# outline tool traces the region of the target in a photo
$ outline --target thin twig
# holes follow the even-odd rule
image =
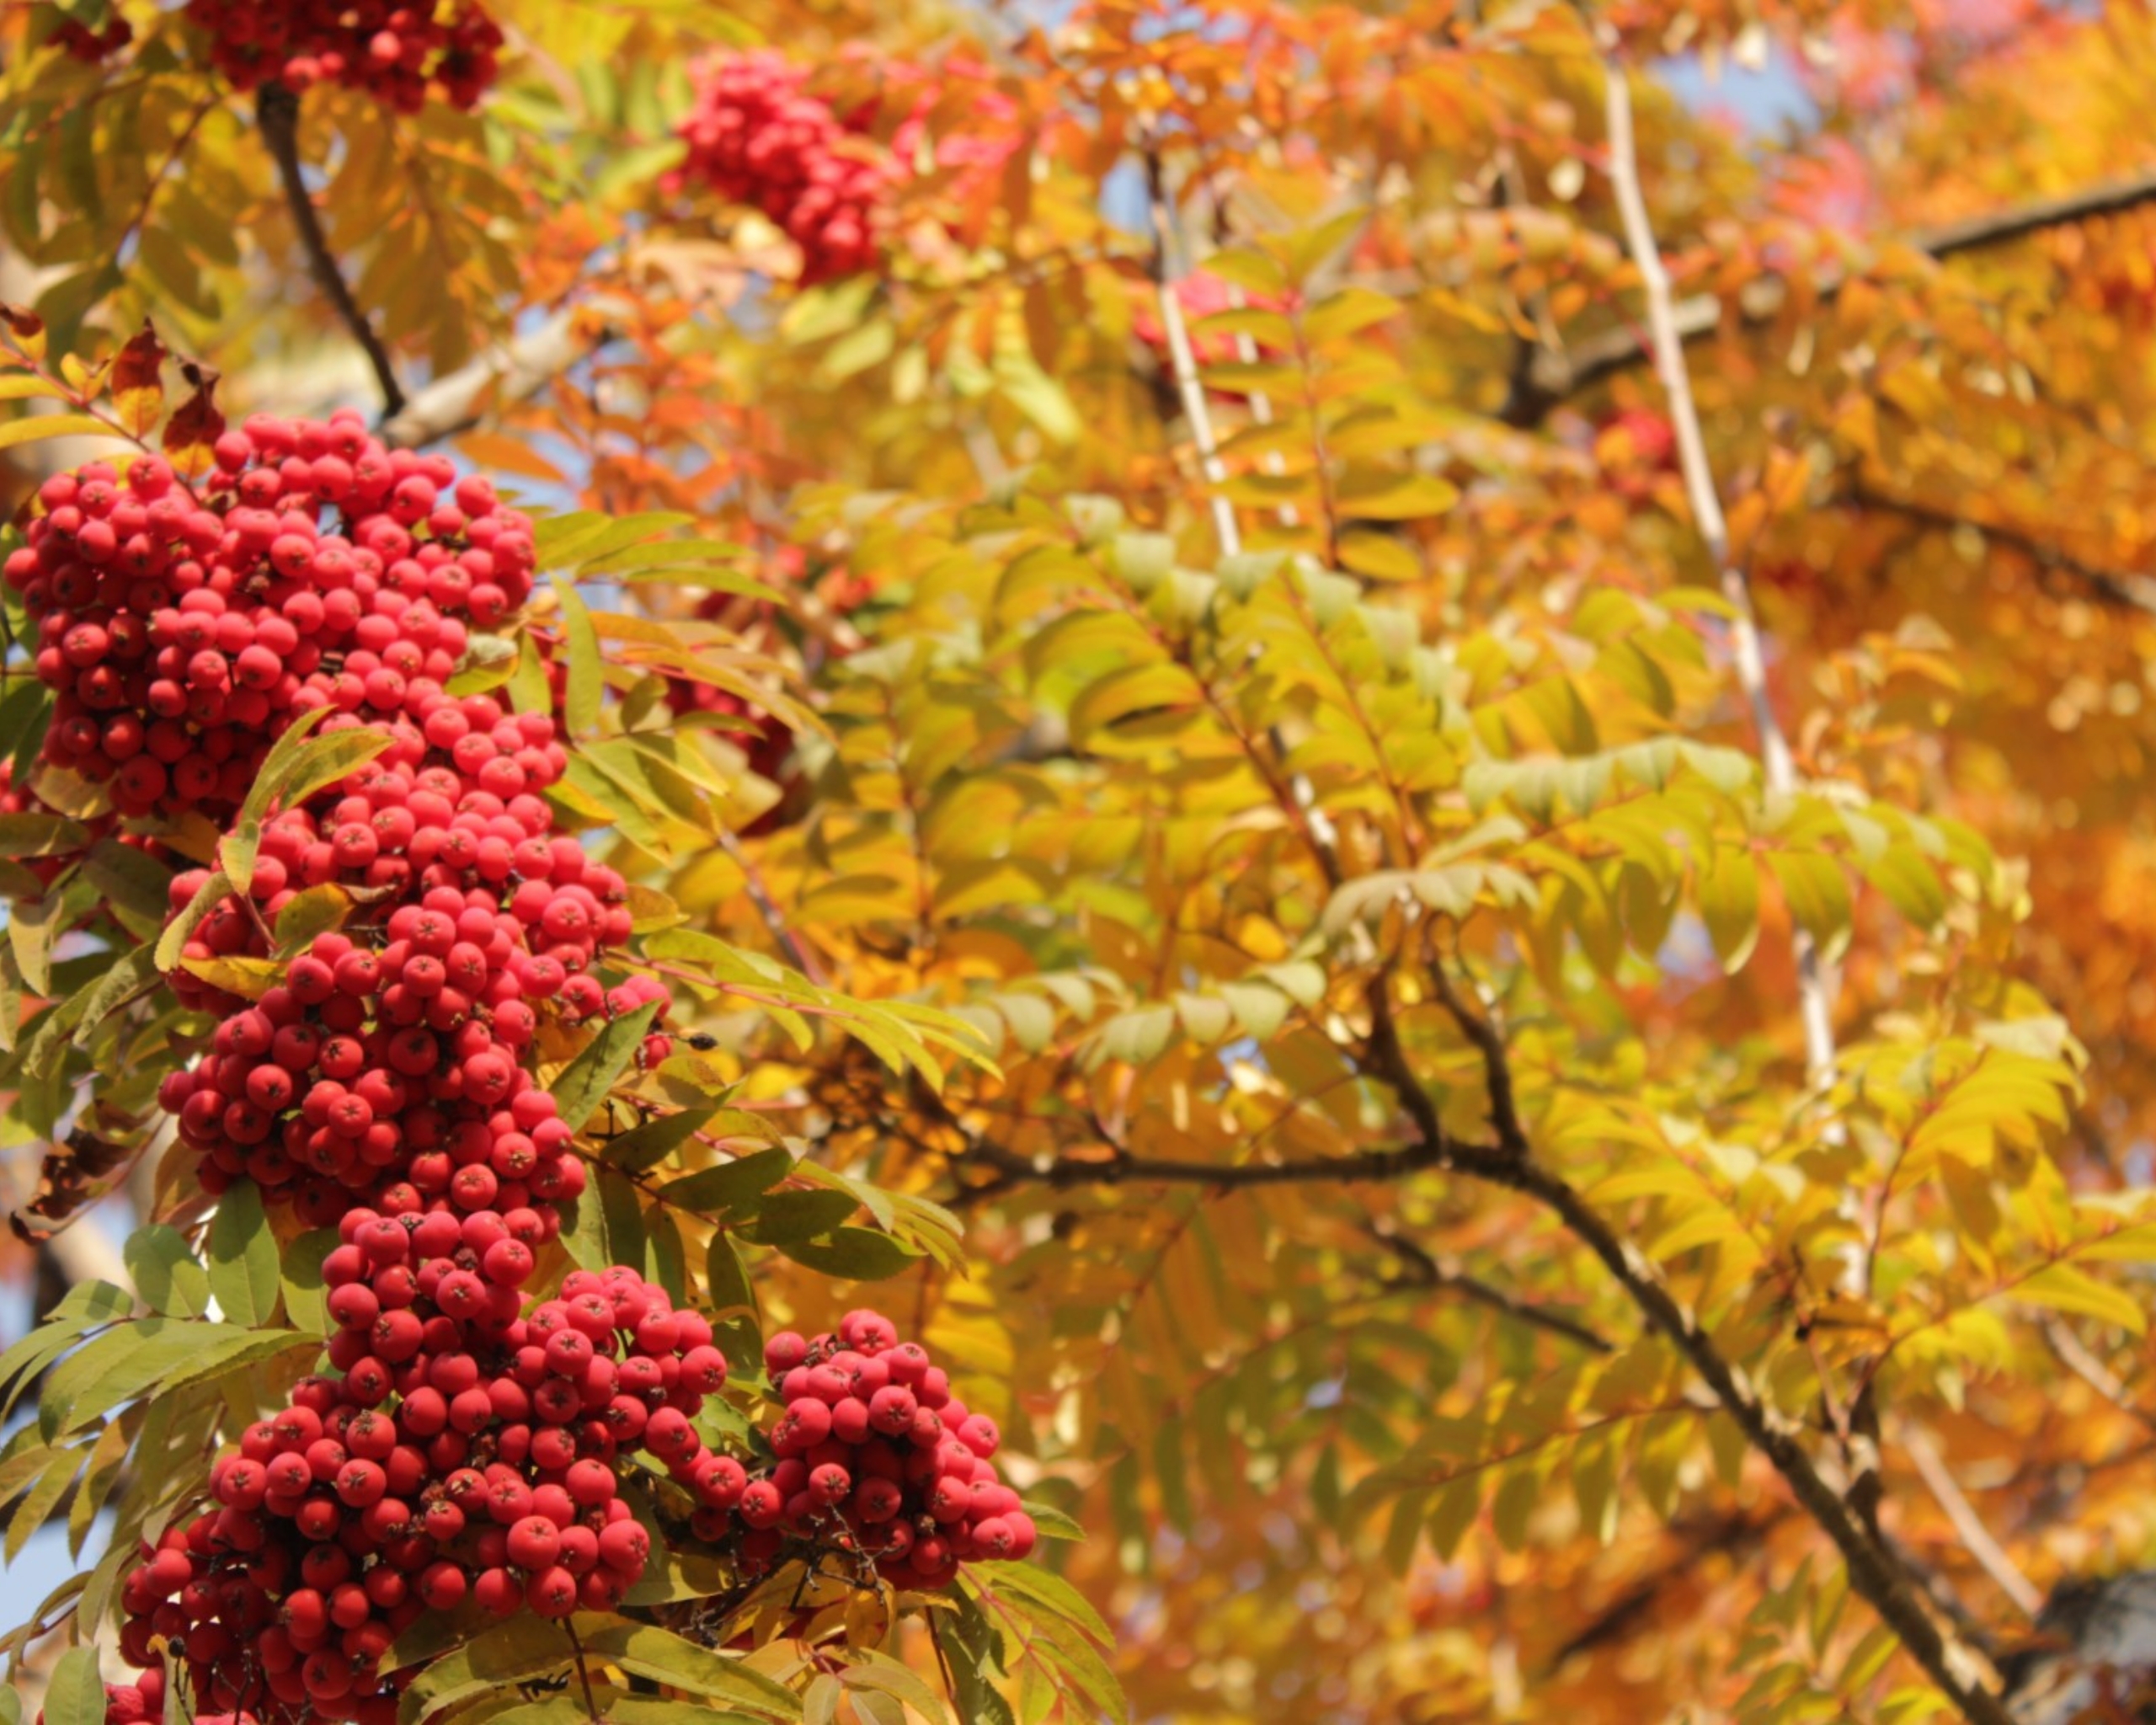
[[[787,923],[752,862],[732,833],[723,831],[718,836],[720,846],[742,872],[746,891],[769,932],[791,957],[797,969],[813,984],[819,987],[826,985],[827,979],[814,954]]]
[[[1221,556],[1239,555],[1242,542],[1233,506],[1221,490],[1228,475],[1219,456],[1209,409],[1174,283],[1176,278],[1174,231],[1159,152],[1149,148],[1145,158],[1151,220],[1155,237],[1155,280],[1159,311],[1170,354],[1171,368],[1209,493],[1209,500]]]
[[[1919,1475],[1954,1527],[1965,1548],[2020,1611],[2032,1621],[2042,1606],[2044,1598],[1993,1538],[1952,1477],[1926,1434],[1913,1429],[1903,1434],[1902,1446]]]
[[[295,227],[319,286],[366,357],[382,393],[385,418],[392,419],[404,409],[407,402],[389,353],[353,295],[336,262],[304,179],[298,144],[298,96],[274,80],[260,88],[257,99],[257,124],[278,170]]]
[[[1615,1345],[1586,1324],[1560,1311],[1529,1304],[1466,1271],[1458,1258],[1448,1254],[1433,1254],[1374,1220],[1365,1220],[1362,1231],[1411,1268],[1405,1281],[1417,1287],[1448,1290],[1515,1322],[1557,1335],[1599,1354],[1614,1353]]]
[[[1673,1581],[1694,1579],[1704,1559],[1722,1552],[1732,1553],[1759,1543],[1790,1511],[1774,1505],[1756,1519],[1744,1512],[1730,1514],[1705,1529],[1670,1561],[1642,1578],[1550,1653],[1542,1668],[1543,1680],[1554,1680],[1572,1658],[1627,1636],[1641,1617],[1652,1610],[1664,1588]]]
[[[2041,1327],[2048,1345],[2061,1362],[2105,1399],[2151,1430],[2156,1430],[2156,1415],[2137,1403],[2125,1384],[2089,1350],[2068,1325],[2055,1315],[2047,1315]]]
[[[1609,170],[1620,206],[1629,248],[1645,291],[1657,371],[1667,393],[1686,492],[1708,554],[1719,570],[1721,589],[1733,612],[1729,628],[1736,671],[1752,711],[1768,791],[1780,797],[1796,789],[1793,758],[1769,696],[1762,643],[1746,574],[1732,557],[1726,524],[1708,459],[1673,307],[1670,284],[1641,190],[1628,78],[1621,65],[1611,63],[1606,78]],[[1794,930],[1808,1076],[1816,1087],[1832,1079],[1836,1054],[1829,996],[1817,945],[1807,931]]]

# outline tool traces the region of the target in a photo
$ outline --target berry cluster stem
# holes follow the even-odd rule
[[[392,418],[404,409],[406,398],[389,352],[343,277],[305,182],[298,145],[299,98],[284,84],[271,82],[261,87],[257,97],[257,125],[276,165],[292,219],[313,273],[332,307],[358,343],[377,380],[383,398],[383,418]]]

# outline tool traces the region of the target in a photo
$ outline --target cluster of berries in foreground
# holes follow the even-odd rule
[[[400,1680],[377,1674],[382,1655],[422,1612],[454,1610],[469,1596],[488,1616],[615,1609],[646,1568],[650,1538],[620,1493],[616,1463],[639,1453],[669,1466],[714,1504],[734,1501],[745,1477],[738,1461],[709,1455],[691,1422],[727,1377],[709,1324],[625,1268],[570,1274],[560,1295],[526,1310],[521,1293],[546,1231],[532,1210],[397,1218],[360,1209],[347,1215],[323,1270],[333,1322],[328,1361],[343,1375],[304,1380],[283,1412],[252,1427],[209,1477],[216,1509],[168,1535],[124,1580],[122,1650],[137,1664],[154,1664],[153,1637],[183,1647],[198,1709],[250,1713],[259,1721],[343,1718],[391,1725]]]
[[[668,185],[702,184],[728,201],[756,208],[786,232],[803,254],[800,280],[804,286],[839,280],[875,266],[895,171],[886,156],[841,122],[829,104],[805,92],[807,71],[768,50],[719,57],[704,66],[693,108],[679,129],[688,151],[685,163],[670,176]]]
[[[531,523],[441,458],[388,451],[348,412],[320,424],[259,418],[217,440],[212,472],[191,485],[156,456],[56,477],[3,573],[35,627],[35,670],[57,693],[43,762],[105,787],[115,807],[93,830],[230,832],[274,745],[354,734],[377,746],[344,776],[265,812],[248,869],[187,869],[170,881],[184,964],[168,979],[182,1003],[216,1020],[205,1051],[160,1087],[209,1193],[247,1178],[307,1226],[339,1228],[322,1268],[330,1333],[323,1368],[210,1471],[210,1508],[148,1545],[122,1583],[123,1651],[146,1674],[107,1691],[110,1725],[163,1716],[164,1655],[185,1669],[195,1712],[273,1725],[392,1725],[412,1672],[381,1670],[399,1635],[429,1610],[553,1616],[619,1607],[650,1561],[650,1537],[622,1488],[638,1463],[689,1502],[691,1532],[733,1562],[744,1587],[782,1562],[843,1554],[907,1588],[947,1584],[964,1560],[1026,1556],[1037,1530],[994,1466],[997,1429],[953,1397],[946,1375],[878,1313],[851,1312],[834,1335],[772,1337],[766,1360],[784,1412],[760,1461],[712,1451],[695,1423],[728,1375],[710,1323],[626,1267],[572,1271],[552,1299],[525,1293],[585,1181],[570,1125],[532,1071],[540,1038],[669,1003],[665,986],[622,960],[632,927],[625,880],[555,825],[543,794],[568,764],[551,713],[510,713],[490,694],[448,692],[476,632],[501,626],[531,593],[536,558]],[[307,916],[275,964],[272,933],[296,906]],[[0,782],[0,806],[31,805],[31,789]],[[652,1028],[640,1053],[664,1060],[671,1040]]]
[[[952,1397],[947,1376],[917,1343],[902,1343],[889,1318],[866,1310],[847,1313],[835,1335],[775,1334],[766,1343],[766,1363],[786,1412],[770,1437],[776,1466],[749,1483],[734,1514],[750,1531],[740,1540],[739,1558],[750,1573],[770,1567],[794,1542],[868,1556],[884,1578],[902,1587],[931,1588],[952,1580],[961,1560],[1022,1558],[1033,1550],[1038,1534],[1017,1493],[1002,1482],[991,1460],[1001,1442],[995,1423]]]
[[[59,697],[44,746],[45,760],[109,786],[120,812],[136,816],[198,809],[216,822],[237,813],[272,742],[303,712],[334,706],[346,727],[407,718],[423,729],[475,625],[495,625],[529,595],[535,553],[528,521],[499,506],[483,479],[457,480],[446,458],[387,451],[349,412],[324,425],[293,425],[261,415],[217,441],[216,472],[197,497],[156,456],[137,458],[122,476],[102,462],[47,480],[39,493],[44,509],[4,571],[39,629],[36,673]],[[325,510],[340,513],[337,531],[318,525]]]
[[[425,104],[432,88],[453,105],[469,110],[494,80],[504,34],[478,0],[188,0],[187,15],[207,34],[216,69],[237,89],[244,93],[275,83],[296,93],[318,83],[337,83],[370,94],[400,112],[415,114]]]
[[[45,759],[107,786],[120,813],[231,824],[273,745],[298,718],[327,709],[314,734],[362,731],[387,741],[372,761],[266,824],[247,891],[197,907],[208,871],[175,876],[170,911],[193,918],[181,953],[194,962],[267,958],[277,919],[303,891],[342,888],[350,921],[318,934],[253,1003],[182,969],[172,979],[183,1003],[221,1017],[211,1053],[160,1091],[213,1193],[243,1174],[319,1226],[359,1199],[399,1214],[546,1206],[575,1197],[584,1181],[564,1124],[523,1063],[543,1010],[568,1026],[666,1001],[664,985],[638,975],[607,987],[595,967],[632,930],[624,879],[554,827],[543,792],[568,764],[548,713],[509,713],[489,695],[451,696],[445,691],[474,629],[498,626],[529,595],[536,557],[531,525],[478,478],[457,478],[446,458],[386,451],[350,413],[317,425],[259,418],[217,441],[215,471],[197,494],[160,457],[142,457],[121,477],[101,463],[47,481],[25,545],[4,567],[38,630],[35,669],[58,693]],[[663,1060],[671,1044],[654,1033],[644,1056]]]

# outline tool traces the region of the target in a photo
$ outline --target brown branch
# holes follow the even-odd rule
[[[2156,201],[2156,172],[2061,196],[2041,200],[1903,237],[1900,243],[1940,260],[2014,242],[2048,229],[2133,210]],[[1498,415],[1504,423],[1521,429],[1538,425],[1561,401],[1651,360],[1652,354],[1632,330],[1616,328],[1561,350],[1538,351],[1524,377],[1516,377]],[[1725,302],[1710,293],[1688,298],[1674,307],[1679,339],[1688,343],[1713,334],[1725,321]],[[1739,299],[1738,312],[1743,323],[1758,327],[1769,322],[1788,299],[1787,285],[1776,278],[1764,278]],[[1849,278],[1837,274],[1819,282],[1815,295],[1822,302],[1838,296]]]
[[[304,179],[298,144],[299,98],[281,84],[272,81],[261,88],[257,97],[257,125],[276,165],[292,220],[318,285],[367,359],[382,390],[385,416],[392,419],[403,410],[407,401],[387,348],[354,296],[336,262]]]
[[[752,861],[733,833],[721,830],[717,836],[720,846],[742,873],[744,888],[770,933],[810,983],[822,988],[828,980],[812,952],[787,921]]]
[[[972,1152],[1010,1183],[1114,1185],[1134,1180],[1180,1181],[1224,1188],[1321,1179],[1345,1182],[1391,1179],[1424,1171],[1453,1172],[1534,1199],[1601,1263],[1647,1322],[1678,1350],[1751,1446],[1776,1469],[1797,1503],[1840,1553],[1851,1583],[1972,1725],[2012,1725],[2001,1704],[1977,1680],[1980,1660],[1928,1614],[1906,1567],[1868,1529],[1821,1471],[1792,1424],[1763,1399],[1743,1370],[1724,1358],[1697,1316],[1670,1291],[1657,1268],[1625,1239],[1562,1177],[1535,1163],[1519,1128],[1496,1122],[1497,1143],[1464,1145],[1450,1137],[1401,1047],[1390,1005],[1372,999],[1373,1027],[1366,1045],[1372,1076],[1390,1087],[1416,1130],[1415,1141],[1401,1148],[1305,1163],[1229,1168],[1120,1155],[1100,1161],[1033,1160],[977,1144]]]
[[[1460,1144],[1449,1138],[1423,1139],[1407,1146],[1302,1162],[1227,1164],[1152,1157],[1122,1152],[1093,1159],[1023,1156],[969,1135],[963,1162],[995,1172],[1008,1183],[1038,1184],[1061,1190],[1086,1185],[1189,1184],[1225,1190],[1309,1183],[1348,1184],[1392,1182],[1426,1171],[1455,1172],[1487,1178],[1510,1160],[1502,1151],[1488,1146]]]
[[[1373,1241],[1399,1258],[1409,1268],[1403,1284],[1418,1288],[1449,1290],[1517,1322],[1554,1333],[1598,1354],[1614,1353],[1614,1344],[1582,1322],[1562,1312],[1530,1304],[1467,1272],[1455,1256],[1430,1253],[1416,1243],[1374,1221],[1366,1221],[1363,1230]]]
[[[1844,494],[1851,507],[1897,515],[1914,524],[1945,531],[1970,529],[2046,568],[2059,570],[2080,582],[2106,603],[2156,616],[2156,579],[2139,574],[2103,569],[2015,528],[1961,515],[1915,500],[1886,496],[1859,483]]]
[[[1513,1169],[1514,1188],[1536,1199],[1601,1261],[1649,1322],[1683,1354],[1750,1445],[1774,1467],[1799,1504],[1838,1550],[1853,1589],[1867,1602],[1971,1725],[2013,1725],[1999,1699],[1977,1682],[1977,1660],[1924,1610],[1909,1576],[1892,1555],[1870,1535],[1844,1498],[1824,1477],[1791,1425],[1761,1398],[1746,1374],[1722,1356],[1695,1315],[1671,1293],[1654,1265],[1611,1227],[1577,1190],[1556,1174],[1528,1163]]]

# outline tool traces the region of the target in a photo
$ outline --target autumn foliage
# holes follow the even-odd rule
[[[2031,1725],[2134,1715],[2148,1681],[2107,1578],[2156,1566],[2145,1461],[2156,1028],[2149,761],[2156,749],[2156,510],[2149,500],[2156,24],[2130,8],[1873,0],[1530,8],[1086,2],[1049,19],[889,6],[33,1],[0,11],[0,1149],[33,1323],[0,1353],[0,1555],[67,1575],[0,1649],[50,1725],[234,1717],[267,1725],[669,1725],[691,1712],[768,1722],[1925,1720]]]

